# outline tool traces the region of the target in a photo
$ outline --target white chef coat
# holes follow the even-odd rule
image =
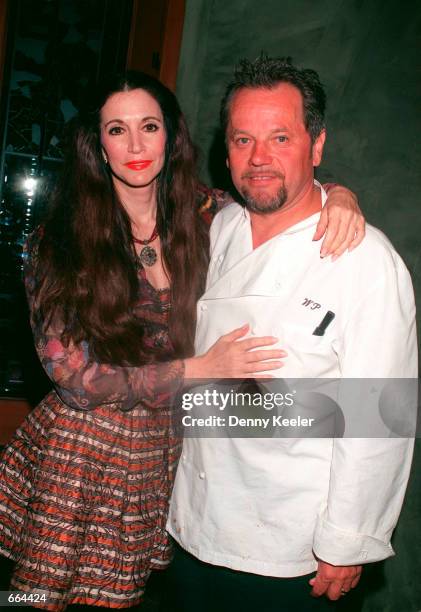
[[[401,438],[313,439],[192,438],[184,440],[183,451],[176,477],[167,528],[176,540],[189,552],[205,562],[263,575],[290,577],[309,573],[318,567],[315,556],[336,565],[350,565],[383,559],[393,554],[390,538],[400,512],[411,463],[413,441]],[[319,214],[309,217],[253,250],[249,213],[235,202],[217,215],[211,227],[211,258],[206,291],[198,304],[196,352],[202,354],[222,335],[247,322],[255,335],[274,334],[289,353],[279,377],[416,378],[417,358],[414,297],[410,277],[404,264],[386,237],[377,229],[367,225],[366,236],[361,246],[334,262],[319,257],[320,244],[312,241]],[[321,337],[312,333],[329,309],[336,317]]]

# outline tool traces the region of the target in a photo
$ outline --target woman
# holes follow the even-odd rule
[[[170,560],[165,524],[168,501],[180,445],[171,422],[171,405],[186,377],[245,377],[278,368],[286,352],[269,348],[277,340],[270,337],[246,339],[247,325],[223,337],[204,355],[193,357],[196,300],[202,292],[207,267],[207,240],[205,224],[197,213],[193,149],[183,117],[173,94],[155,79],[139,73],[129,73],[114,80],[91,110],[77,121],[51,215],[43,227],[29,240],[26,282],[36,346],[43,365],[56,387],[28,417],[2,455],[0,489],[0,551],[17,562],[11,588],[35,594],[32,605],[62,611],[70,602],[118,608],[138,604],[151,569],[164,567]]]

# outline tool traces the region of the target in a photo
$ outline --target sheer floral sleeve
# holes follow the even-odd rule
[[[150,409],[157,408],[169,403],[182,387],[184,374],[184,362],[180,360],[152,364],[139,367],[122,367],[98,362],[92,357],[88,342],[65,346],[60,339],[62,326],[60,321],[52,321],[47,330],[43,330],[42,322],[37,322],[38,317],[34,316],[33,290],[36,284],[35,265],[39,235],[35,234],[28,241],[26,247],[24,276],[31,317],[31,323],[37,352],[43,366],[54,385],[56,392],[64,403],[73,408],[87,410],[106,404],[115,404],[122,410],[129,410],[139,404]]]
[[[209,188],[201,183],[198,188],[198,197],[197,199],[199,212],[209,226],[217,213],[223,208],[234,201],[234,198],[229,193],[219,189]]]

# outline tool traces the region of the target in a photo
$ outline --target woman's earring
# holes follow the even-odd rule
[[[108,158],[105,152],[104,151],[102,153],[104,162],[106,163],[104,164],[108,164]]]

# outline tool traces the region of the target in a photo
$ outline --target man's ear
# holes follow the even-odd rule
[[[319,166],[322,160],[322,155],[325,142],[326,138],[326,131],[327,130],[323,129],[317,138],[312,146],[312,154],[313,166],[315,167]]]

